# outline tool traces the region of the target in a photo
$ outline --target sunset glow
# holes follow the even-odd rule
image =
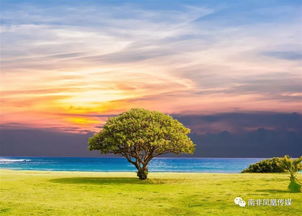
[[[197,2],[190,4],[176,3],[175,7],[164,5],[159,8],[146,3],[123,3],[113,5],[91,1],[85,5],[82,1],[77,1],[71,6],[58,2],[29,1],[17,5],[9,1],[3,1],[1,29],[1,123],[10,127],[24,126],[28,127],[49,128],[68,131],[95,131],[104,124],[108,116],[119,113],[133,107],[142,107],[169,113],[206,113],[259,111],[302,112],[302,20],[301,9],[294,4],[278,3],[268,5],[264,3],[247,8],[240,5],[217,5],[209,3],[202,4]],[[249,10],[250,16],[240,14],[242,10]]]

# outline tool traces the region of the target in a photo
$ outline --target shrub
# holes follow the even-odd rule
[[[269,159],[263,160],[254,164],[251,164],[248,168],[243,170],[242,173],[273,173],[288,172],[290,175],[290,182],[288,186],[288,189],[292,192],[301,192],[302,184],[297,178],[297,173],[302,170],[302,156],[296,159],[293,159],[286,155],[283,157],[277,157]]]
[[[242,171],[242,173],[277,173],[284,172],[286,171],[281,162],[282,162],[281,158],[277,157],[274,157],[274,158],[263,160],[254,164],[252,164],[247,168]]]
[[[291,192],[301,192],[301,189],[302,183],[298,181],[297,177],[297,173],[302,169],[302,156],[296,159],[292,159],[287,155],[282,158],[281,159],[281,167],[283,167],[290,175],[290,184],[289,182],[288,188],[290,191]]]

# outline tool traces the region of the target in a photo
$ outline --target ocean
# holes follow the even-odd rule
[[[122,158],[101,158],[103,157],[95,158],[71,157],[0,157],[0,169],[27,170],[61,171],[75,171],[120,172],[136,171],[136,170],[132,164],[128,163],[126,159]],[[262,160],[262,158],[154,158],[149,165],[149,171],[154,172],[175,172],[218,173],[238,173],[252,163]]]

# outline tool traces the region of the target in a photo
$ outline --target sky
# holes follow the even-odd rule
[[[84,133],[96,131],[105,123],[107,118],[134,107],[141,107],[176,115],[215,115],[221,113],[253,113],[257,112],[302,113],[302,2],[291,0],[201,1],[82,1],[78,0],[68,1],[0,0],[1,26],[1,120],[2,129],[31,128],[42,128],[75,133]]]

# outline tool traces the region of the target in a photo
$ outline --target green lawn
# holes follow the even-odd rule
[[[226,216],[249,215],[267,215],[271,216],[290,215],[302,215],[302,193],[291,193],[287,192],[288,178],[287,174],[215,174],[153,173],[149,174],[150,179],[146,181],[141,181],[136,178],[135,173],[59,172],[37,171],[20,171],[0,170],[1,178],[0,215],[23,216],[28,216],[32,215],[41,216],[51,215],[56,216],[82,216],[89,215],[93,216],[102,215],[154,215],[158,216],[171,215],[187,215],[191,216],[198,215],[222,215]],[[292,198],[292,206],[252,206],[240,207],[234,204],[233,199],[238,196],[242,197],[246,201],[250,199],[285,199]]]

